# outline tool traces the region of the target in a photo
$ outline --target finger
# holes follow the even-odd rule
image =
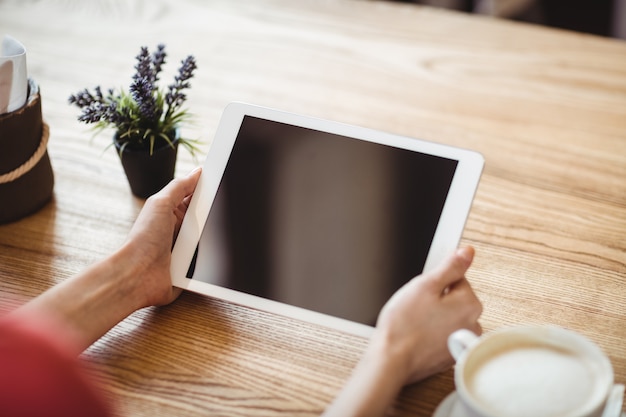
[[[188,209],[192,195],[187,195],[182,201],[175,209],[175,213],[182,219],[182,218]]]
[[[466,296],[467,293],[472,294],[473,291],[469,282],[464,276],[447,287],[449,290],[448,295],[452,296],[457,295],[462,296]]]
[[[182,293],[182,289],[177,287],[171,287],[171,292],[167,300],[159,305],[160,306],[168,305],[178,298],[178,296]]]
[[[473,327],[473,329],[469,329],[475,334],[479,336],[482,335],[483,330],[481,324],[477,321],[476,321]]]
[[[177,206],[183,201],[185,197],[191,195],[194,191],[198,182],[201,172],[201,168],[198,167],[184,177],[178,178],[172,181],[156,195],[166,198]]]
[[[174,214],[176,217],[176,222],[178,226],[182,221],[186,212],[187,207],[181,206],[180,205],[174,209]]]
[[[431,280],[437,284],[438,290],[442,292],[447,288],[451,286],[456,282],[464,278],[465,273],[473,261],[474,255],[474,250],[471,246],[469,247],[461,248],[456,251],[445,260],[442,265],[429,274]]]
[[[445,297],[453,302],[460,301],[467,305],[471,305],[475,304],[481,306],[481,304],[472,287],[468,280],[465,278],[461,278],[450,286],[446,288],[449,288],[449,290]]]
[[[453,289],[442,301],[460,314],[470,330],[474,330],[472,326],[476,326],[479,319],[482,314],[483,310],[482,304],[471,288],[469,284],[466,280],[462,280],[462,285],[458,288]],[[477,329],[480,329],[479,325]]]

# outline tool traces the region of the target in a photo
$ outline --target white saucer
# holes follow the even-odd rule
[[[467,417],[466,413],[463,410],[458,400],[458,396],[455,390],[441,402],[435,411],[432,417]],[[616,414],[617,417],[626,417],[626,411],[620,414]]]
[[[433,417],[466,417],[466,415],[462,409],[457,399],[457,394],[455,390],[443,400],[434,412]]]

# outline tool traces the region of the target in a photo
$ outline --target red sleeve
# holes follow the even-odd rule
[[[111,410],[86,374],[78,359],[70,353],[68,338],[64,338],[62,329],[46,318],[30,315],[10,315],[0,319],[0,410],[2,415],[18,417],[23,416],[93,416],[102,417],[111,415]]]

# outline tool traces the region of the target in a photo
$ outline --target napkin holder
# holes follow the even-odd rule
[[[54,180],[52,169],[47,151],[47,145],[49,134],[48,126],[43,122],[41,108],[41,99],[38,86],[33,80],[29,80],[29,92],[26,105],[17,110],[0,115],[0,224],[14,221],[33,213],[41,208],[51,199],[53,190]]]

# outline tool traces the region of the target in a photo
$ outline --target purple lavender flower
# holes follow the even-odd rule
[[[77,120],[87,123],[96,123],[95,129],[114,127],[120,134],[116,137],[135,148],[145,148],[147,142],[151,151],[160,142],[169,142],[163,138],[172,134],[181,122],[186,119],[187,113],[180,108],[187,98],[183,91],[191,86],[189,81],[193,76],[197,65],[192,55],[183,60],[173,83],[165,90],[159,89],[157,83],[167,56],[164,44],[159,44],[152,54],[144,45],[136,57],[135,72],[132,77],[132,81],[127,92],[123,91],[116,93],[114,89],[108,89],[105,95],[99,85],[92,91],[85,89],[69,97],[68,102],[82,110]],[[194,150],[191,141],[182,141],[189,149]]]
[[[79,108],[83,108],[89,106],[96,98],[86,89],[75,94],[69,97],[69,103],[77,105]]]
[[[88,106],[83,108],[83,113],[79,116],[78,120],[87,123],[96,123],[100,121],[102,116],[101,106],[100,103],[94,102]]]
[[[139,77],[141,78],[136,78],[129,88],[131,94],[138,106],[140,115],[144,120],[143,124],[148,125],[155,123],[160,118],[161,113],[157,108],[155,93],[156,89],[152,81],[146,77]]]
[[[153,77],[152,82],[158,82],[158,76],[161,71],[167,55],[165,51],[165,44],[159,44],[156,51],[153,53],[152,57],[153,73]]]
[[[140,53],[136,57],[137,63],[135,66],[136,72],[133,76],[133,80],[136,80],[140,78],[145,78],[152,79],[152,60],[149,52],[147,47],[143,46],[140,50]]]
[[[193,73],[197,66],[194,57],[190,55],[185,60],[181,61],[181,66],[179,69],[179,73],[174,77],[175,81],[173,84],[169,85],[165,100],[166,104],[169,106],[168,113],[172,112],[180,106],[186,99],[186,95],[181,91],[185,89],[190,88],[191,84],[188,80],[193,77]]]

